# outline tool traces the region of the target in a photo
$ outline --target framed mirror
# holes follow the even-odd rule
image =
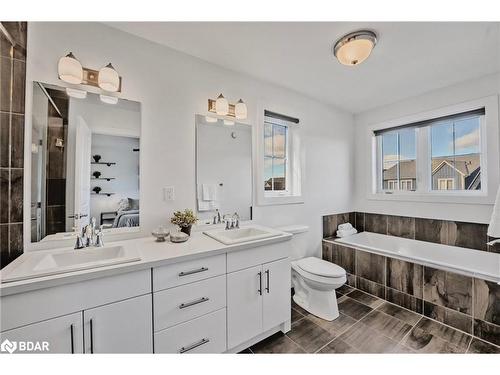
[[[208,116],[196,115],[196,204],[200,223],[213,223],[218,214],[222,217],[226,214],[232,215],[237,212],[241,220],[252,220],[253,191],[252,166],[252,129],[250,125],[236,122],[229,125],[223,120]]]
[[[52,85],[33,82],[31,145],[30,233],[32,243],[67,239],[72,237],[95,216],[97,225],[107,232],[137,231],[139,227],[140,205],[140,152],[141,116],[140,103]]]

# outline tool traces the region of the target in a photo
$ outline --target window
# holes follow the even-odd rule
[[[481,152],[482,136],[482,123],[484,122],[485,108],[480,109],[411,124],[375,131],[376,147],[376,179],[378,192],[405,194],[416,191],[422,193],[461,191],[481,191],[482,173],[484,179],[484,169],[482,165],[483,156]]]
[[[265,121],[264,126],[264,187],[265,191],[269,191],[282,192],[287,190],[287,169],[289,169],[287,161],[287,157],[288,149],[287,145],[288,141],[288,126]]]
[[[404,129],[387,132],[381,135],[379,140],[382,158],[382,190],[398,190],[401,186],[401,190],[411,190],[415,188],[416,184],[416,132],[415,128]]]
[[[256,195],[258,205],[278,204],[302,203],[302,178],[301,173],[303,166],[303,155],[301,151],[301,138],[300,134],[301,130],[298,119],[266,110],[264,110],[263,120],[259,128],[259,136],[262,142],[258,164],[258,171],[256,175],[258,187]]]

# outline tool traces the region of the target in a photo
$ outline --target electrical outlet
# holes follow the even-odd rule
[[[175,190],[173,186],[169,186],[163,188],[164,201],[174,201],[175,199]]]

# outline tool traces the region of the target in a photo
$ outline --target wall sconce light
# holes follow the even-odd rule
[[[208,111],[216,114],[222,116],[226,116],[231,117],[242,120],[247,118],[247,107],[241,98],[236,104],[229,103],[225,97],[221,93],[216,100],[208,99]]]
[[[74,56],[71,51],[69,54],[60,58],[58,65],[58,71],[59,79],[70,84],[82,84],[97,87],[105,91],[112,92],[121,92],[122,80],[118,73],[110,63],[98,71],[88,68],[82,66],[80,62]]]

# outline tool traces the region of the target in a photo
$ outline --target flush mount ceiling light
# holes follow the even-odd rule
[[[118,97],[116,97],[100,94],[100,96],[99,96],[101,101],[107,104],[117,104],[118,102]]]
[[[60,79],[68,83],[73,84],[78,84],[82,83],[83,79],[83,68],[80,62],[76,59],[74,55],[70,51],[67,55],[60,58],[58,64],[58,74]]]
[[[117,72],[114,68],[110,62],[109,64],[99,70],[98,79],[98,84],[100,88],[106,91],[111,92],[117,92],[120,87],[120,78]]]
[[[334,54],[335,56],[341,64],[351,66],[358,65],[369,57],[377,42],[377,37],[374,32],[367,30],[360,30],[348,34],[339,39],[334,46]]]
[[[221,93],[217,98],[215,102],[215,111],[217,115],[219,115],[223,116],[228,115],[229,111],[229,104],[226,98]]]
[[[235,118],[238,119],[246,119],[247,117],[247,107],[245,103],[244,103],[242,99],[239,99],[235,106]]]
[[[87,95],[87,93],[86,91],[72,88],[66,88],[66,91],[67,95],[73,98],[80,99],[85,99]]]

